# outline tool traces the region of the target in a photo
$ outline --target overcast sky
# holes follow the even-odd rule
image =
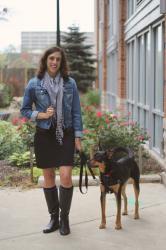
[[[22,31],[56,31],[56,0],[4,0],[0,0],[0,11],[2,8],[2,6],[10,9],[9,21],[4,21],[0,20],[0,49],[1,51],[10,44],[12,44],[17,47],[21,44],[20,33]],[[74,23],[78,24],[81,31],[94,31],[94,0],[60,0],[60,10],[61,16],[60,20],[61,30],[66,31],[68,26]]]

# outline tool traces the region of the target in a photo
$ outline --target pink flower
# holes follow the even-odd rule
[[[102,112],[98,111],[96,114],[96,115],[98,118],[102,117]]]
[[[108,125],[110,122],[108,118],[106,118],[105,121]]]
[[[29,120],[28,119],[24,117],[20,119],[21,123],[25,123]]]
[[[13,125],[18,125],[26,123],[28,120],[28,119],[24,117],[22,118],[14,117],[11,122],[12,122]]]
[[[14,125],[18,125],[19,121],[19,118],[16,117],[12,119],[12,124]]]

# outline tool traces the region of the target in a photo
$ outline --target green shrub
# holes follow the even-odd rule
[[[35,127],[35,123],[34,123],[30,121],[26,120],[26,118],[21,118],[22,123],[19,127],[18,125],[19,133],[21,137],[24,142],[24,143],[28,150],[29,150],[30,146],[32,146],[34,141]]]
[[[0,121],[0,160],[9,159],[7,158],[15,152],[19,153],[24,152],[25,152],[25,147],[17,130],[17,127],[13,126],[10,122],[4,121]]]
[[[2,83],[0,83],[0,107],[5,107],[9,106],[12,99],[12,90],[10,86],[6,84]]]
[[[81,99],[81,101],[83,105],[84,107],[84,105],[89,106],[94,105],[92,106],[98,107],[100,104],[100,94],[98,90],[90,90],[90,91],[83,95]]]
[[[13,165],[19,167],[29,167],[30,165],[30,151],[26,151],[26,152],[19,154],[21,153],[13,153],[9,158],[9,162]],[[35,157],[33,154],[33,162],[35,162]]]

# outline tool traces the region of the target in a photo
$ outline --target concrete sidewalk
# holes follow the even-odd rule
[[[129,184],[127,190],[129,205],[129,215],[122,218],[122,223],[123,229],[119,231],[114,229],[116,208],[114,195],[107,195],[107,228],[103,230],[98,229],[100,222],[100,210],[99,195],[100,197],[99,187],[94,186],[90,187],[86,195],[80,194],[79,189],[75,187],[70,219],[71,229],[71,234],[67,236],[61,236],[58,231],[46,235],[42,233],[42,227],[47,223],[49,219],[42,189],[34,189],[27,191],[21,191],[18,189],[0,189],[0,250],[57,250],[89,250],[93,249],[98,250],[144,250],[164,250],[166,247],[166,189],[163,184],[156,183],[146,184],[141,184],[140,205],[140,220],[133,220],[134,198],[133,189],[131,184]]]

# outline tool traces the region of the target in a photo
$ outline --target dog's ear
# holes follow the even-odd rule
[[[104,151],[97,151],[94,155],[94,160],[99,161],[97,162],[101,162],[105,161],[106,157],[106,152]]]

